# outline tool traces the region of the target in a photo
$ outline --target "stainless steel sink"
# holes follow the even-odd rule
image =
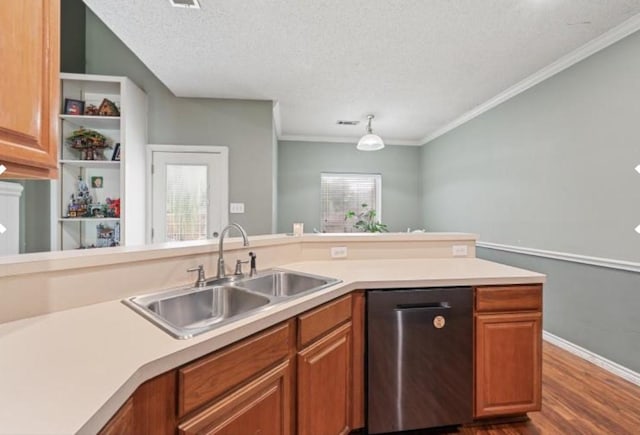
[[[124,302],[131,307],[176,337],[181,338],[189,338],[193,336],[210,330],[219,325],[233,321],[255,312],[259,309],[266,306],[271,302],[268,297],[230,286],[216,286],[200,288],[182,289],[128,298]]]
[[[275,270],[271,270],[260,276],[238,281],[233,285],[246,289],[260,293],[276,297],[289,297],[301,294],[307,292],[316,291],[340,282],[336,279],[295,272]]]
[[[319,290],[340,282],[336,279],[302,273],[278,270],[269,270],[253,278],[240,279],[236,277],[210,281],[207,287],[198,287],[182,288],[126,298],[123,302],[140,314],[177,338],[184,339],[209,331],[217,327],[254,314],[291,298]]]

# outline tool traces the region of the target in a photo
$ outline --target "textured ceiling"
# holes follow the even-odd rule
[[[334,140],[338,138],[357,138],[363,134],[366,114],[376,114],[373,129],[389,143],[420,143],[424,138],[515,84],[640,12],[640,0],[295,0],[200,0],[201,10],[172,8],[168,0],[84,0],[88,5],[176,96],[278,100],[282,137],[306,136]],[[357,126],[337,126],[338,119],[363,121]]]

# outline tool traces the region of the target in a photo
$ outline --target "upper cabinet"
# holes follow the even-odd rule
[[[52,179],[57,177],[58,123],[59,103],[59,52],[60,0],[30,0],[24,1],[3,2],[0,11],[0,26],[2,33],[0,40],[0,50],[3,59],[2,76],[0,83],[0,99],[2,106],[0,113],[0,163],[7,168],[1,178],[31,178]]]

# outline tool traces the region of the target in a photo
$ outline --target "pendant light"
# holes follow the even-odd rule
[[[363,151],[376,151],[384,148],[384,143],[381,137],[377,135],[372,133],[371,123],[374,116],[370,114],[366,117],[368,118],[367,132],[359,141],[357,145],[357,149]]]

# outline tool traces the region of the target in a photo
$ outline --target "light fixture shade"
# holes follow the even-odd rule
[[[367,134],[361,137],[357,145],[357,150],[366,151],[376,151],[384,148],[384,143],[381,137],[373,133],[371,123],[372,125],[372,121],[375,117],[372,113],[367,116],[368,121],[366,129]]]
[[[384,148],[384,143],[381,137],[375,134],[370,133],[363,136],[359,141],[357,145],[357,149],[363,151],[376,151]]]

